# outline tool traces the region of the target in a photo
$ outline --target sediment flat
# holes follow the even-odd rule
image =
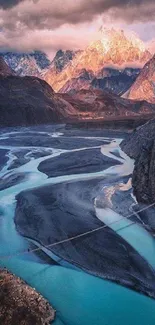
[[[104,225],[96,216],[94,206],[94,200],[101,190],[103,186],[103,179],[91,179],[93,180],[74,182],[67,182],[51,185],[28,191],[21,192],[17,197],[17,205],[15,215],[15,222],[17,230],[24,236],[34,239],[43,245],[50,245],[57,242],[103,226]],[[60,257],[66,261],[94,275],[114,281],[155,298],[155,273],[149,265],[129,244],[110,228],[106,227],[96,232],[94,232],[80,238],[48,248],[56,255]]]
[[[61,154],[61,156],[56,157],[44,160],[39,166],[38,168],[41,172],[45,173],[50,177],[54,177],[66,175],[88,173],[99,172],[108,168],[115,165],[121,164],[119,161],[115,160],[103,155],[100,148],[96,148],[91,149],[90,147],[90,149],[71,152]]]

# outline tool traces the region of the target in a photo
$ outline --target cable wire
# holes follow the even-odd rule
[[[81,238],[92,233],[94,233],[101,230],[113,225],[116,224],[122,220],[126,219],[130,219],[131,217],[135,215],[135,212],[133,213],[125,217],[123,217],[118,220],[113,222],[106,225],[101,226],[92,230],[88,231],[72,237],[47,245],[40,247],[30,250],[24,250],[20,252],[18,252],[14,254],[0,256],[0,260],[11,259],[11,258],[25,254],[28,254],[40,251],[44,250],[42,249],[45,248],[49,248],[72,241],[75,239]],[[155,206],[155,202],[148,206],[143,208],[138,211],[136,211],[136,213],[139,213],[145,211],[151,207]],[[123,228],[124,229],[130,225],[128,225]],[[132,225],[136,223],[137,222],[133,222]],[[116,232],[120,230],[118,228],[118,230]]]

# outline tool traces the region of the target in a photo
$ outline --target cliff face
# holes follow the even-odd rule
[[[155,119],[152,119],[143,125],[139,127],[130,134],[126,139],[122,141],[121,146],[121,147],[131,158],[136,159],[137,159],[144,149],[146,149],[155,137]]]
[[[135,166],[135,167],[133,175],[133,182],[134,192],[136,196],[138,202],[147,203],[154,203],[155,201],[155,141],[150,141],[146,147],[145,146],[139,155],[140,156],[136,159]]]
[[[142,203],[147,204],[155,202],[155,140],[154,142],[155,136],[155,118],[144,125],[140,127],[135,131],[126,139],[122,142],[121,146],[124,151],[131,157],[135,159],[135,165],[132,182],[133,184],[134,193],[137,199],[138,203]]]

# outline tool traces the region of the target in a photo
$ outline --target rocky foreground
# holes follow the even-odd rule
[[[38,293],[33,289],[24,283],[23,281],[7,271],[8,270],[0,270],[0,324],[7,325],[46,325],[51,324],[55,317],[55,312],[46,300]]]

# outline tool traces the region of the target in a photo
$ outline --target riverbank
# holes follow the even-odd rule
[[[60,265],[62,260],[101,278],[110,280],[155,298],[155,287],[154,285],[155,273],[147,262],[143,257],[143,252],[133,240],[133,235],[142,230],[133,225],[130,229],[128,220],[120,222],[117,230],[102,225],[106,224],[110,224],[113,217],[119,219],[123,216],[131,213],[130,208],[134,201],[131,196],[131,173],[133,169],[133,163],[119,148],[119,141],[114,140],[98,148],[88,148],[61,154],[61,156],[53,157],[46,159],[36,166],[41,173],[46,173],[49,178],[44,179],[44,185],[22,191],[16,196],[15,223],[17,231],[20,235],[34,240],[45,247],[49,245],[49,250],[60,259]],[[85,236],[57,245],[52,246],[56,242],[62,241],[67,239],[100,227],[100,231],[90,233]],[[109,199],[111,202],[111,209],[110,216],[105,208],[109,206]],[[113,206],[115,211],[121,205],[120,214],[114,213]],[[96,208],[101,210],[100,215],[96,214]],[[148,238],[149,241],[152,246],[152,238]],[[68,142],[75,142],[71,138]],[[127,230],[124,234],[124,225]],[[103,168],[106,163],[106,169]],[[123,206],[119,203],[123,202]]]
[[[9,272],[5,269],[1,269],[0,272],[0,324],[7,325],[46,325],[51,324],[55,317],[55,311],[45,299],[38,293],[19,278]]]
[[[124,201],[125,188],[132,171],[129,158],[125,158],[118,145],[126,132],[98,129],[66,130],[63,126],[48,125],[43,127],[17,128],[13,130],[3,130],[0,136],[0,148],[7,151],[6,163],[0,161],[1,175],[6,180],[15,175],[24,174],[26,178],[0,191],[0,255],[15,255],[10,259],[1,259],[0,264],[21,278],[43,295],[56,310],[56,318],[53,325],[99,325],[103,324],[124,325],[134,325],[136,320],[136,325],[155,325],[155,299],[150,299],[148,295],[153,297],[155,279],[152,271],[150,272],[144,258],[134,253],[137,246],[141,248],[140,254],[147,259],[149,255],[149,260],[155,256],[153,240],[151,236],[146,237],[146,233],[137,233],[137,228],[134,224],[127,227],[121,224],[119,233],[114,229],[105,228],[104,234],[95,239],[87,236],[85,243],[73,241],[73,245],[64,247],[63,255],[68,252],[73,255],[74,260],[80,263],[84,261],[93,269],[104,266],[105,277],[98,277],[83,271],[82,267],[78,268],[49,252],[50,260],[41,253],[30,252],[25,254],[16,255],[17,253],[33,249],[32,241],[22,236],[16,230],[14,222],[15,211],[17,205],[16,196],[26,192],[33,194],[35,190],[40,191],[42,198],[41,202],[47,211],[55,203],[51,199],[56,197],[61,204],[59,208],[66,209],[67,216],[63,218],[63,212],[56,209],[49,213],[53,217],[54,229],[61,230],[60,234],[56,231],[56,236],[66,236],[65,232],[68,228],[67,236],[72,236],[79,231],[84,232],[86,227],[89,231],[94,224],[103,226],[105,221],[109,224],[111,220],[107,216],[107,211],[103,212],[102,216],[106,215],[106,220],[100,221],[94,207],[94,199],[98,197],[100,187],[111,187],[121,183],[122,192],[119,187],[113,196],[108,195],[106,199],[110,199],[115,210],[118,200],[126,207]],[[58,164],[62,159],[66,151],[70,151],[69,161],[74,151],[80,152],[86,150],[86,152],[102,145],[102,155],[113,159],[114,165],[97,172],[81,173],[80,167],[78,174],[68,175],[68,164],[65,168],[65,175],[50,178],[38,169],[40,164],[50,158],[58,156]],[[125,286],[115,283],[116,276],[123,280],[126,274],[131,284],[135,283],[134,290],[130,290]],[[49,220],[49,215],[40,210],[45,222]],[[109,274],[114,275],[115,279],[109,282]],[[39,230],[39,237],[44,230],[42,226]],[[120,158],[122,162],[121,164],[114,164]],[[130,240],[130,245],[125,243],[126,238]],[[54,174],[54,165],[51,160],[51,166]],[[43,246],[43,250],[48,256],[48,251]],[[46,227],[51,236],[50,227]],[[90,165],[90,155],[87,161]],[[59,213],[57,221],[56,215],[57,211]],[[73,220],[66,224],[69,218]],[[109,268],[112,262],[113,269]],[[134,241],[133,234],[137,237]],[[90,203],[88,209],[86,203]],[[58,224],[60,219],[62,226]],[[104,209],[103,203],[100,208]],[[47,192],[50,185],[51,190]],[[27,209],[28,216],[31,216]],[[77,249],[74,255],[74,248]],[[48,152],[48,157],[44,154]],[[61,190],[63,195],[61,200]],[[63,223],[67,225],[63,228]],[[132,251],[129,249],[133,245]],[[123,213],[119,211],[122,217]],[[56,241],[57,237],[52,239]],[[79,250],[81,254],[77,255]]]

